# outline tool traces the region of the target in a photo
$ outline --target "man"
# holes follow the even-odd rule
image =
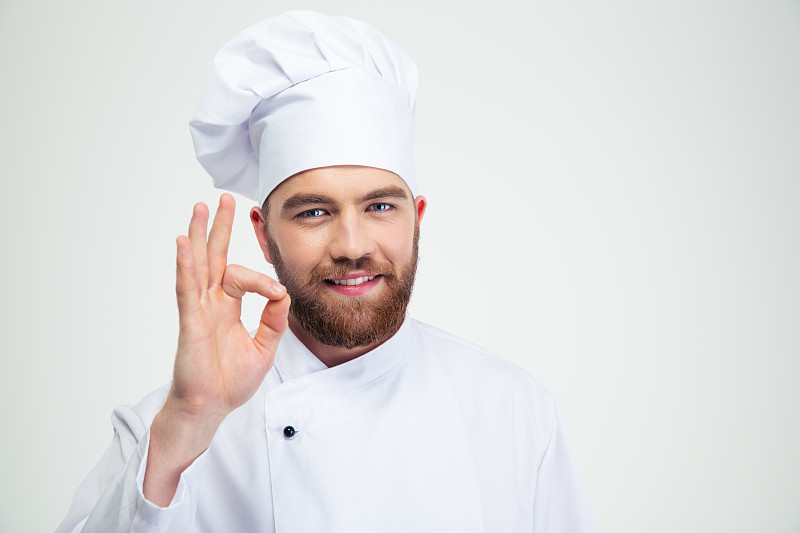
[[[60,531],[271,531],[284,532],[357,531],[550,532],[593,531],[592,519],[574,467],[554,398],[526,372],[464,341],[405,317],[416,270],[419,229],[428,204],[418,192],[411,155],[417,73],[414,63],[400,47],[364,23],[310,12],[289,12],[249,28],[221,49],[191,126],[198,158],[219,186],[243,194],[259,203],[249,214],[265,259],[273,265],[280,282],[226,261],[234,209],[233,196],[223,194],[207,239],[208,208],[195,205],[188,234],[177,239],[177,283],[180,330],[172,385],[148,396],[137,407],[114,410],[115,438],[104,457],[80,488]],[[269,298],[252,338],[240,320],[241,298],[250,291]]]

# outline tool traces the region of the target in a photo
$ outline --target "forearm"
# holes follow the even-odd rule
[[[158,506],[145,498],[142,490],[150,442],[148,427],[164,404],[166,393],[163,389],[151,394],[135,407],[120,407],[115,409],[112,421],[115,431],[113,440],[101,459],[77,490],[64,520],[57,529],[57,533],[115,533],[185,531],[190,530],[194,507],[191,500],[192,491],[188,489],[198,475],[199,459],[180,476],[177,493],[167,507]]]
[[[224,416],[218,415],[189,415],[173,405],[169,398],[164,407],[156,416],[150,429],[150,441],[143,485],[143,492],[146,499],[159,507],[166,507],[172,501],[182,473],[208,448]]]

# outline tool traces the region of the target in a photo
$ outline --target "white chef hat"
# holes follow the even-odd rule
[[[360,165],[386,169],[400,176],[415,196],[417,191],[412,155],[414,111],[418,77],[417,66],[402,48],[368,24],[344,17],[330,17],[314,11],[290,11],[245,29],[219,51],[189,126],[198,160],[211,176],[216,187],[239,193],[261,204],[275,187],[288,177],[307,169],[336,165]]]

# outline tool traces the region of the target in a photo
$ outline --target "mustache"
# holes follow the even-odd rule
[[[319,265],[313,268],[310,274],[309,279],[312,283],[321,282],[327,279],[334,278],[343,277],[353,271],[360,270],[368,271],[371,275],[382,275],[386,277],[393,276],[395,272],[392,264],[387,261],[378,261],[370,257],[366,256],[356,259],[337,259],[330,265],[323,266]]]

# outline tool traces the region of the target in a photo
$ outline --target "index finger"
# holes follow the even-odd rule
[[[221,285],[227,262],[227,256],[235,209],[235,199],[228,193],[221,195],[219,204],[209,236],[208,241],[209,287],[212,287]]]

